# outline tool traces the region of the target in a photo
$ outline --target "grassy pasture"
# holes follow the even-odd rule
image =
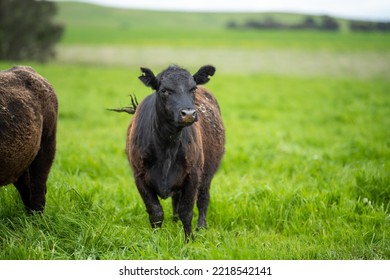
[[[176,37],[173,30],[170,40],[156,38],[158,32],[135,41],[113,42],[110,34],[92,24],[99,13],[86,14],[72,18],[62,10],[59,17],[69,22],[70,28],[59,49],[59,59],[46,65],[24,62],[31,65],[53,84],[58,94],[60,105],[57,155],[48,183],[47,208],[43,216],[26,216],[16,189],[11,185],[0,189],[0,259],[390,259],[390,172],[390,89],[389,68],[382,62],[390,53],[389,34],[360,34],[296,33],[267,32],[270,49],[253,33],[232,35],[218,28],[203,31],[205,38],[214,31],[220,38],[210,37],[212,43],[201,46],[202,30],[192,41],[185,30]],[[227,134],[226,152],[221,168],[212,182],[210,207],[208,215],[209,229],[197,232],[195,241],[185,245],[181,224],[172,222],[170,200],[163,201],[165,220],[162,230],[152,232],[144,206],[133,182],[132,175],[124,153],[126,130],[131,116],[110,112],[105,109],[128,105],[128,94],[135,93],[140,100],[151,92],[138,81],[140,64],[151,67],[157,72],[166,67],[165,63],[176,58],[192,72],[213,57],[204,55],[210,50],[216,55],[231,48],[235,49],[236,69],[223,62],[232,57],[231,53],[215,58],[217,73],[207,86],[219,99]],[[99,47],[130,49],[129,58],[134,57],[134,64],[115,61],[115,51],[110,59],[99,53],[86,61],[76,57],[78,48],[93,53]],[[268,58],[271,52],[284,58],[284,64],[271,59],[261,68],[245,68],[259,53]],[[181,35],[195,46],[195,53],[189,47],[187,56],[193,56],[192,60],[187,60],[184,44],[177,50]],[[100,38],[90,41],[83,27],[89,22]],[[160,63],[146,55],[172,47],[172,53],[163,53]],[[330,66],[344,58],[346,68],[335,73]],[[303,67],[304,61],[321,57],[326,52],[313,75],[315,63]],[[330,36],[341,36],[344,50],[339,47],[339,40],[329,40]],[[10,68],[13,62],[0,62],[0,69]],[[296,47],[292,49],[280,43],[283,38]],[[115,27],[116,21],[104,13],[108,23]],[[300,37],[319,42],[315,48]],[[151,50],[145,53],[145,60],[137,58],[144,48]],[[157,13],[151,17],[160,22],[164,15]],[[71,10],[79,4],[60,4]],[[240,64],[240,59],[249,53],[253,55]],[[236,41],[228,36],[249,36]],[[73,48],[77,51],[70,55],[63,52]],[[295,50],[303,56],[293,56]]]
[[[151,46],[155,47],[166,46],[173,47],[177,46],[188,47],[233,47],[262,49],[329,50],[334,50],[347,52],[356,51],[389,51],[390,36],[380,33],[372,33],[366,34],[346,32],[278,31],[229,30],[225,26],[231,19],[239,23],[252,18],[259,19],[270,16],[285,22],[299,22],[303,15],[291,14],[219,13],[184,13],[149,11],[127,10],[107,8],[87,4],[75,3],[59,3],[59,13],[56,20],[66,24],[65,34],[62,42],[64,46],[73,45],[88,45],[89,47],[99,45],[122,46]]]

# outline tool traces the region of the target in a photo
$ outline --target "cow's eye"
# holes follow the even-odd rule
[[[166,89],[163,89],[160,91],[162,95],[167,97],[168,96],[170,95],[170,91]]]

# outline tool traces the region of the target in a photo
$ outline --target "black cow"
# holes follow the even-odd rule
[[[166,199],[172,195],[172,201],[174,220],[180,219],[183,223],[186,241],[193,237],[192,230],[193,209],[196,200],[199,213],[198,228],[206,227],[206,216],[210,197],[209,190],[211,181],[220,164],[224,152],[225,134],[218,103],[211,93],[200,85],[207,83],[216,70],[213,66],[202,66],[194,76],[180,66],[172,65],[156,76],[148,68],[141,68],[143,75],[138,78],[146,85],[156,91],[147,97],[133,110],[125,110],[135,115],[128,128],[127,136],[126,151],[134,176],[137,187],[146,207],[152,228],[161,227],[164,217],[163,210],[158,198]]]

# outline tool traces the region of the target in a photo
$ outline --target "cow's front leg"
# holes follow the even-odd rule
[[[136,183],[137,187],[146,207],[147,212],[149,215],[150,225],[151,223],[152,228],[160,228],[162,225],[164,218],[164,214],[163,209],[159,201],[157,194],[152,191],[152,189],[145,184],[142,179],[136,179]]]

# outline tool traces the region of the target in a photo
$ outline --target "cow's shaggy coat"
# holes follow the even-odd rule
[[[58,109],[57,97],[51,85],[30,67],[19,66],[5,71],[0,72],[0,186],[13,183],[19,192],[23,202],[28,211],[43,211],[46,199],[46,182],[55,156],[56,142],[57,113]]]
[[[193,209],[196,201],[199,212],[198,227],[206,227],[206,215],[210,198],[209,190],[211,181],[220,164],[224,152],[225,134],[218,103],[211,93],[206,89],[199,85],[207,83],[216,70],[213,66],[204,66],[194,75],[177,66],[171,66],[155,77],[150,69],[142,68],[143,74],[140,79],[145,84],[156,91],[145,98],[135,109],[135,115],[128,128],[126,150],[129,161],[132,168],[137,187],[146,207],[152,227],[161,227],[164,216],[162,207],[159,201],[159,197],[164,199],[172,196],[173,215],[175,220],[179,218],[183,223],[186,239],[192,238],[192,227]]]

